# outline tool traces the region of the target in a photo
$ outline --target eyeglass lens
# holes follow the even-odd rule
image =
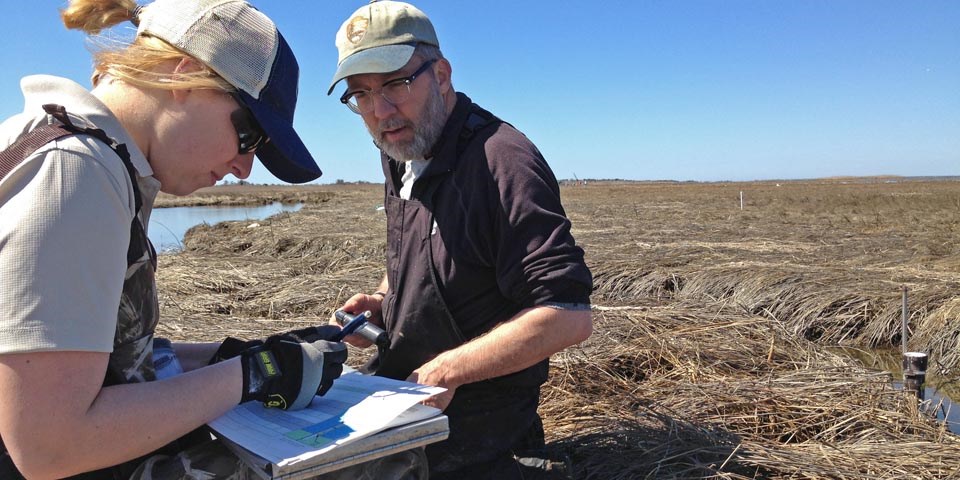
[[[406,101],[410,93],[410,82],[407,78],[391,82],[383,86],[380,93],[386,101],[394,105],[402,103]],[[358,92],[358,94],[353,95],[349,100],[353,107],[363,112],[372,111],[374,107],[373,102],[374,93]]]
[[[378,92],[372,90],[349,92],[340,100],[344,103],[353,111],[357,113],[368,113],[374,109],[374,94],[379,93],[387,101],[393,105],[401,104],[407,100],[411,92],[411,85],[415,79],[429,68],[437,60],[429,60],[421,65],[414,73],[407,77],[395,79],[384,84]]]

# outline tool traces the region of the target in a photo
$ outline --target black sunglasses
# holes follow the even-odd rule
[[[236,131],[238,138],[238,154],[244,154],[253,152],[268,141],[268,136],[259,125],[251,111],[244,104],[236,93],[232,94],[239,107],[231,113],[231,121]]]

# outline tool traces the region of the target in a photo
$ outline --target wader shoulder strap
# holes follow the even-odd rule
[[[51,123],[37,128],[24,135],[0,153],[0,181],[18,165],[40,148],[50,142],[70,135],[81,134],[89,135],[101,141],[111,148],[121,159],[133,184],[135,200],[135,210],[138,214],[142,206],[142,199],[137,185],[135,171],[126,145],[118,143],[107,135],[104,130],[97,128],[82,128],[73,124],[63,106],[52,104],[44,104],[43,108],[47,114],[60,123]]]
[[[83,128],[75,125],[70,119],[64,106],[53,104],[44,104],[43,109],[55,121],[34,129],[22,136],[6,149],[0,152],[0,181],[4,178],[18,165],[40,148],[52,141],[72,135],[89,135],[109,146],[118,156],[124,165],[131,182],[133,188],[135,207],[135,217],[131,227],[131,236],[135,230],[144,228],[137,219],[142,207],[142,199],[140,190],[138,186],[136,171],[131,161],[129,152],[125,144],[118,143],[107,135],[103,129],[89,127]],[[128,265],[135,263],[143,253],[134,248],[130,248],[127,255]],[[151,243],[150,250],[154,249]]]
[[[464,153],[474,136],[480,131],[493,124],[505,123],[491,113],[481,108],[475,104],[471,104],[467,118],[459,132],[455,149],[457,157],[461,157]],[[435,175],[424,180],[417,180],[414,187],[417,197],[423,202],[432,205],[432,197],[441,184],[447,179],[450,175]],[[395,176],[394,184],[397,184],[401,174]]]
[[[498,117],[472,103],[470,112],[460,131],[457,147],[457,156],[462,155],[470,141],[479,131],[494,123],[504,123]]]
[[[3,180],[15,167],[21,163],[34,152],[44,145],[58,139],[75,134],[59,124],[48,124],[35,129],[22,136],[7,148],[0,153],[0,180]]]

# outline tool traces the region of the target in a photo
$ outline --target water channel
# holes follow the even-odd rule
[[[206,223],[211,225],[224,221],[247,220],[260,220],[281,212],[291,212],[300,210],[304,204],[285,204],[278,202],[265,205],[245,206],[197,206],[156,208],[152,211],[148,231],[148,235],[156,250],[161,253],[181,250],[184,234],[193,226]]]
[[[955,378],[947,378],[937,374],[932,358],[928,367],[924,392],[924,398],[929,406],[928,410],[937,409],[933,413],[937,419],[945,423],[948,429],[955,434],[960,434],[960,387]],[[835,347],[835,351],[861,361],[869,369],[891,372],[893,386],[897,389],[903,389],[902,353],[895,349],[879,349],[869,350],[840,347]]]

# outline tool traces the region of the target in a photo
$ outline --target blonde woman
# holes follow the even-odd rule
[[[0,478],[58,478],[80,475],[89,478],[179,478],[236,476],[243,468],[206,434],[188,435],[243,401],[256,400],[277,408],[298,409],[326,390],[340,373],[347,352],[342,344],[327,341],[337,328],[277,335],[263,341],[172,345],[184,373],[160,379],[154,365],[154,345],[170,346],[152,335],[159,318],[154,279],[156,256],[144,232],[157,191],[185,195],[230,175],[247,178],[255,155],[280,180],[297,183],[313,180],[322,174],[292,126],[299,70],[292,52],[269,18],[240,0],[159,0],[142,7],[128,0],[73,0],[62,13],[65,25],[93,34],[128,20],[138,25],[136,37],[127,47],[97,53],[91,91],[69,80],[48,75],[23,78],[24,111],[0,124]],[[264,377],[257,364],[267,350],[283,368],[280,377]]]

